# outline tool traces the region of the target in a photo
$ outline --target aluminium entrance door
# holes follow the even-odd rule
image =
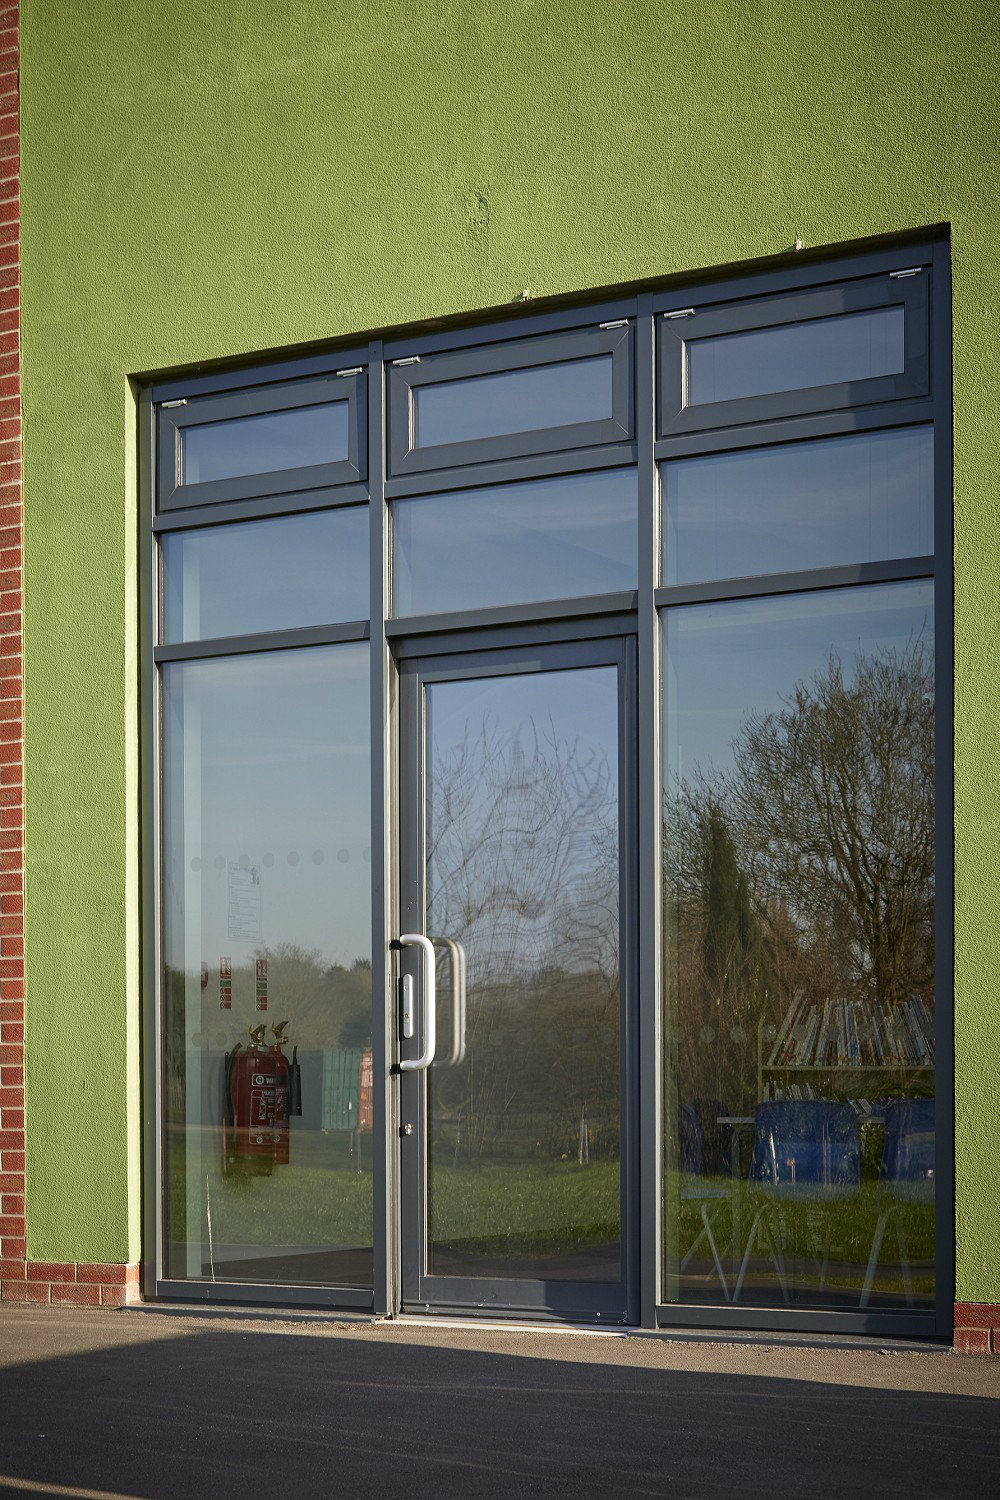
[[[616,639],[438,656],[403,663],[401,686],[401,878],[398,1007],[403,1308],[479,1309],[615,1323],[635,1320],[634,1206],[632,888],[634,654],[629,640]]]

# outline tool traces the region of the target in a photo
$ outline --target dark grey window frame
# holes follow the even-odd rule
[[[689,315],[665,314],[659,319],[659,432],[661,436],[779,419],[786,417],[930,395],[929,324],[929,267],[915,262],[916,275],[894,278],[890,272],[777,295],[757,295],[737,301],[698,300]],[[904,370],[899,374],[710,403],[685,404],[685,374],[686,344],[704,338],[779,327],[891,306],[904,307]]]
[[[683,276],[513,311],[509,308],[347,344],[163,376],[139,374],[141,787],[144,1012],[143,1027],[144,1293],[154,1298],[395,1313],[399,1306],[399,1100],[391,1069],[396,1053],[394,993],[399,968],[386,943],[399,932],[398,690],[400,669],[410,658],[634,635],[637,661],[637,1024],[638,1322],[644,1328],[763,1330],[951,1338],[954,1295],[952,621],[950,253],[946,229],[848,250],[807,252],[712,275]],[[937,1174],[938,1314],[819,1312],[681,1306],[660,1300],[661,1240],[660,700],[660,612],[663,607],[708,598],[841,586],[891,577],[931,576],[928,558],[671,589],[659,588],[658,465],[663,459],[932,420],[935,424],[935,604],[937,663]],[[162,661],[364,638],[370,641],[372,728],[372,836],[375,1288],[289,1287],[165,1281],[160,1267],[159,958],[158,664]],[[930,307],[931,378],[925,394],[872,403],[780,413],[768,397],[769,411],[722,426],[665,430],[655,387],[664,327],[694,319],[663,320],[664,312],[804,294],[919,266],[921,275],[900,282],[934,284]],[[389,499],[402,496],[631,463],[638,465],[640,498],[639,577],[637,593],[397,620],[389,617]],[[628,317],[634,346],[634,428],[628,441],[569,450],[519,451],[488,460],[479,451],[444,469],[386,475],[387,388],[396,358],[447,353],[571,332]],[[157,646],[157,532],[276,515],[368,499],[370,522],[370,621],[167,647]],[[164,402],[249,391],[358,365],[367,368],[368,435],[359,437],[359,480],[329,485],[310,472],[300,484],[270,475],[252,493],[157,509],[157,416]]]
[[[293,378],[244,390],[176,398],[177,404],[161,401],[158,406],[158,511],[165,511],[359,482],[366,478],[366,438],[367,428],[366,371],[348,374],[329,373]],[[182,473],[182,444],[184,431],[203,425],[304,407],[341,404],[348,407],[348,457],[343,461],[186,484]]]
[[[634,437],[634,407],[632,383],[632,321],[619,326],[592,324],[562,333],[441,352],[408,356],[417,363],[392,363],[389,372],[389,473],[392,477],[498,461],[528,455],[629,443]],[[610,354],[612,361],[612,415],[606,419],[424,447],[413,447],[413,392],[425,386],[532,368]]]

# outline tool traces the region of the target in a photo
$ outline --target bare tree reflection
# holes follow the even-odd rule
[[[460,939],[468,953],[469,1019],[467,1061],[461,1068],[434,1072],[435,1112],[442,1124],[453,1121],[453,1161],[519,1155],[558,1158],[574,1152],[584,1118],[589,1152],[615,1156],[618,1150],[618,878],[617,779],[606,752],[560,736],[552,720],[502,728],[489,718],[467,726],[461,739],[442,749],[430,768],[428,799],[428,914],[433,932]]]
[[[703,1095],[726,1101],[729,1109],[744,1108],[758,1097],[760,1068],[796,1001],[866,1006],[868,1014],[889,1014],[916,998],[933,1011],[934,792],[933,683],[930,649],[919,640],[901,652],[886,650],[858,654],[850,676],[834,654],[808,682],[799,682],[777,709],[748,712],[732,746],[732,762],[725,772],[699,772],[670,789],[665,808],[665,882],[678,1069],[685,1097]]]

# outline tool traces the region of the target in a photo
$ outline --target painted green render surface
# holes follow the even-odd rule
[[[508,303],[525,287],[540,296],[776,255],[801,237],[809,247],[951,222],[955,321],[957,1266],[959,1299],[1000,1302],[1000,772],[996,753],[1000,671],[1000,553],[997,492],[998,196],[994,65],[1000,33],[993,3],[676,0],[631,5],[413,0],[363,8],[324,0],[171,0],[22,0],[23,326],[26,526],[28,1250],[33,1259],[119,1261],[138,1255],[137,965],[133,406],[127,374]]]

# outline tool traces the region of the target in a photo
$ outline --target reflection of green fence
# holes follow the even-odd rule
[[[360,1082],[362,1049],[347,1049],[325,1048],[322,1054],[322,1084],[321,1129],[325,1131],[351,1131],[359,1128]]]

